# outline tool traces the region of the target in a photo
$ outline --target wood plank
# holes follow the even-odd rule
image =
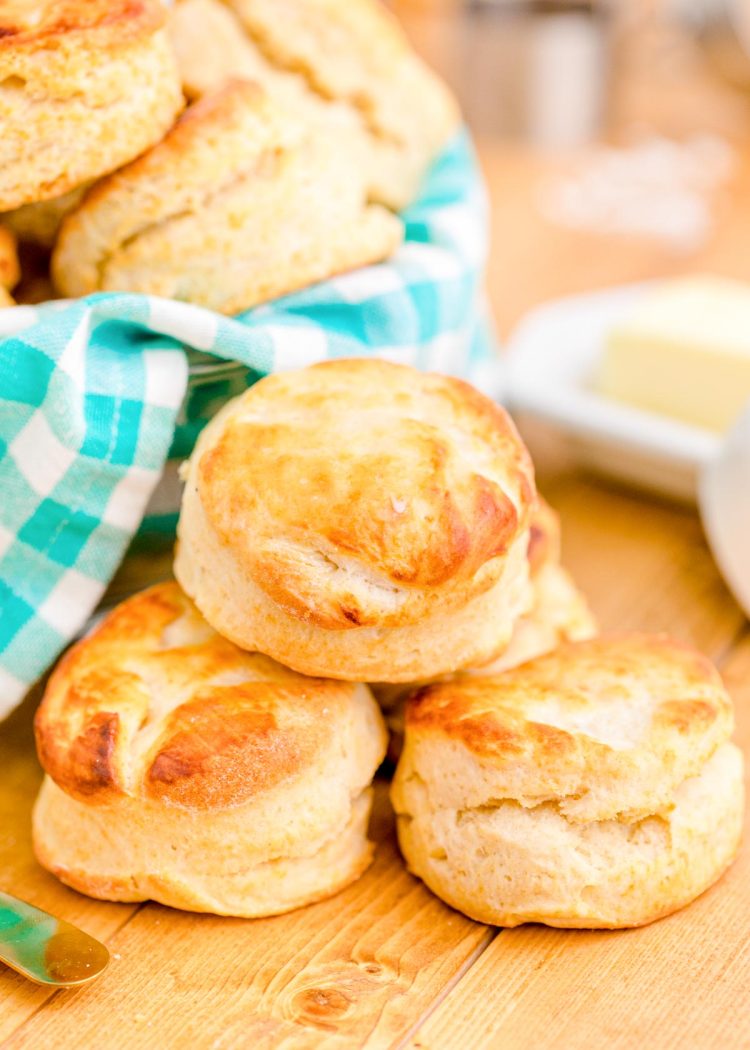
[[[642,929],[618,932],[567,932],[532,926],[503,931],[408,1044],[411,1050],[448,1050],[456,1048],[519,1050],[532,1046],[537,1050],[587,1050],[603,1046],[615,1050],[640,1046],[671,1050],[746,1050],[750,1043],[750,812],[746,820],[744,844],[736,863],[718,884],[685,910]],[[750,755],[750,632],[722,666],[737,707],[737,742]]]
[[[684,642],[695,645],[717,660],[744,626],[745,618],[724,584],[706,544],[695,510],[647,498],[635,492],[583,475],[552,476],[540,474],[540,488],[562,517],[563,559],[592,605],[603,631],[639,630],[671,633]]]
[[[149,904],[113,937],[133,913],[133,908],[92,902],[65,890],[35,866],[29,846],[29,811],[39,774],[31,751],[31,702],[2,728],[7,785],[0,797],[4,839],[0,848],[9,891],[29,885],[27,896],[104,937],[119,958],[99,985],[73,993],[61,993],[31,1018],[48,995],[4,973],[12,988],[11,1009],[0,1011],[2,1037],[19,1030],[10,1046],[64,1047],[76,1033],[93,1042],[98,1026],[112,1021],[135,1048],[179,1035],[199,1047],[244,1045],[271,1046],[389,1046],[403,1038],[435,1004],[493,935],[441,905],[405,873],[394,847],[384,785],[380,785],[376,833],[383,842],[375,866],[360,883],[333,900],[287,916],[252,923],[180,914]],[[647,502],[635,495],[571,474],[542,476],[545,491],[562,512],[566,560],[588,594],[605,628],[669,626],[717,656],[728,647],[741,617],[720,581],[703,542],[695,515],[678,507]]]
[[[582,156],[547,153],[516,143],[487,138],[479,141],[479,154],[491,198],[490,225],[490,252],[487,286],[500,337],[507,340],[522,317],[531,309],[549,299],[595,291],[616,285],[683,274],[710,272],[750,280],[750,259],[745,247],[750,233],[750,149],[745,142],[738,151],[732,177],[713,210],[714,225],[706,242],[695,252],[678,253],[671,244],[652,237],[600,233],[562,226],[545,217],[539,206],[540,190],[568,174]]]
[[[148,904],[108,943],[118,958],[98,983],[73,993],[60,992],[6,1042],[6,1049],[25,1047],[67,1050],[71,1045],[101,1046],[103,1032],[117,1032],[118,1044],[132,1050],[163,1045],[270,1048],[387,1048],[404,1035],[485,946],[493,932],[448,909],[405,872],[396,850],[386,784],[379,783],[375,833],[380,843],[373,868],[355,885],[329,901],[273,919],[248,921],[191,915]]]
[[[80,926],[93,935],[106,941],[123,925],[136,909],[131,905],[119,905],[96,902],[67,889],[36,864],[31,848],[31,810],[42,774],[34,757],[32,726],[33,712],[38,701],[38,694],[32,694],[24,705],[0,726],[0,769],[2,773],[0,796],[0,888]],[[0,1041],[11,1034],[53,994],[50,990],[36,986],[0,965]]]

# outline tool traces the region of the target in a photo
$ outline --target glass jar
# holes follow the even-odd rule
[[[174,439],[162,477],[147,507],[146,515],[99,607],[101,612],[139,590],[170,577],[172,573],[173,548],[183,486],[179,476],[179,465],[188,458],[203,427],[226,402],[239,395],[260,377],[253,370],[236,362],[224,361],[191,349],[188,353],[188,381],[185,399],[178,415]]]

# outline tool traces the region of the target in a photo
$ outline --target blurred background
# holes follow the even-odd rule
[[[750,3],[746,0],[602,0],[588,3],[545,0],[393,0],[391,5],[403,21],[415,45],[454,87],[474,131],[492,197],[493,248],[488,285],[500,335],[506,339],[520,316],[543,299],[629,281],[701,270],[750,280],[750,46]]]

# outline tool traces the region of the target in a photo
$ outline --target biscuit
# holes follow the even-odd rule
[[[454,677],[492,675],[513,667],[554,649],[565,642],[590,638],[597,634],[597,625],[584,596],[578,589],[569,573],[560,564],[560,533],[558,516],[540,496],[531,521],[528,551],[532,605],[516,622],[507,648],[491,663],[459,672]],[[374,683],[370,686],[384,713],[390,733],[389,757],[396,761],[402,748],[404,726],[404,705],[408,695],[429,682],[422,682],[408,685]]]
[[[558,515],[539,494],[531,517],[527,550],[530,584],[530,606],[515,623],[507,647],[489,663],[459,671],[458,675],[491,674],[507,669],[552,649],[563,642],[591,637],[596,633],[596,624],[585,598],[577,588],[569,573],[560,564],[560,528]],[[403,734],[403,702],[409,693],[436,680],[432,678],[427,681],[395,684],[372,682],[370,687],[382,708],[389,712],[388,724],[392,731]]]
[[[527,548],[529,519],[535,496],[532,462],[507,413],[464,382],[375,359],[341,359],[266,378],[224,408],[202,433],[190,462],[179,524],[175,573],[214,628],[244,648],[261,650],[300,672],[350,680],[409,681],[489,660],[507,646],[513,624],[529,602]]]
[[[409,867],[444,901],[480,921],[508,927],[531,921],[562,927],[613,928],[645,924],[683,907],[710,886],[732,861],[738,847],[744,807],[742,754],[729,740],[733,725],[732,704],[715,669],[705,657],[666,638],[631,635],[569,644],[548,655],[491,678],[471,678],[425,687],[407,701],[405,744],[392,788],[400,845]]]
[[[0,305],[12,305],[13,301],[9,294],[19,281],[21,275],[15,239],[11,231],[4,226],[0,226]]]
[[[78,296],[99,290],[143,292],[195,303],[231,315],[348,269],[380,260],[392,252],[402,239],[400,220],[381,207],[366,204],[363,185],[345,150],[335,150],[268,99],[258,86],[237,79],[189,108],[164,141],[129,165],[95,185],[63,223],[52,259],[53,281],[63,295]]]
[[[220,0],[181,0],[171,6],[168,22],[168,31],[173,44],[185,95],[192,100],[196,100],[221,88],[228,79],[247,79],[259,84],[273,97],[279,92],[279,101],[304,105],[308,99],[318,99],[307,88],[301,75],[286,72],[276,67],[267,59],[245,32],[235,13]]]
[[[173,907],[248,917],[277,914],[331,895],[357,878],[371,861],[372,845],[367,839],[372,777],[385,751],[385,732],[377,706],[365,686],[305,678],[256,653],[242,652],[214,632],[173,582],[149,589],[118,606],[92,634],[69,651],[50,679],[35,725],[39,757],[46,774],[33,816],[34,847],[39,861],[65,883],[91,896],[118,901],[156,900]]]
[[[532,587],[532,603],[530,609],[516,622],[508,648],[491,663],[463,672],[474,675],[492,675],[516,666],[554,649],[565,642],[589,639],[597,633],[597,625],[586,600],[567,571],[560,563],[560,529],[558,515],[544,500],[540,499],[531,524],[528,554]]]
[[[87,182],[82,185],[58,197],[25,205],[1,216],[3,222],[15,235],[20,242],[35,244],[44,249],[51,250],[55,242],[61,223],[65,216],[79,204],[91,184]]]
[[[86,181],[110,172],[160,140],[183,105],[179,76],[165,26],[165,12],[158,0],[66,0],[44,4],[23,0],[0,9],[0,211],[7,211],[32,202],[58,197]]]
[[[325,0],[286,0],[281,4],[264,0],[184,0],[173,7],[170,29],[187,93],[196,96],[218,87],[229,74],[256,79],[278,101],[357,151],[371,199],[395,209],[403,208],[413,199],[429,163],[459,126],[459,110],[450,92],[413,51],[395,19],[376,0],[350,0],[346,5]]]
[[[324,97],[311,90],[303,74],[278,68],[268,59],[245,31],[233,11],[220,0],[182,0],[171,8],[169,30],[177,58],[185,94],[193,100],[220,89],[230,78],[250,80],[260,85],[272,100],[322,135],[351,156],[361,178],[368,182],[374,163],[372,142],[356,111],[348,104]]]
[[[475,675],[492,675],[516,666],[554,649],[565,642],[588,639],[597,634],[597,625],[585,597],[578,588],[567,570],[558,564],[552,563],[543,567],[533,578],[531,609],[517,620],[508,648],[500,656],[489,664],[471,669],[461,673]]]

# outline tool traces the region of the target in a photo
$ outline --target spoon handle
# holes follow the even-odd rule
[[[0,961],[36,983],[58,987],[70,987],[87,983],[101,974],[109,962],[109,952],[104,945],[74,926],[14,897],[0,892]]]

